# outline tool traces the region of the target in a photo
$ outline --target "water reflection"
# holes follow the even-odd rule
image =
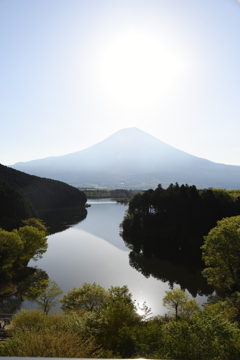
[[[153,236],[131,234],[127,236],[124,236],[122,231],[123,238],[126,245],[131,251],[129,254],[129,262],[132,267],[147,277],[151,276],[163,282],[167,282],[170,288],[172,288],[177,284],[183,289],[188,291],[193,297],[205,295],[207,296],[213,293],[213,287],[208,285],[206,280],[202,275],[204,264],[201,258],[201,252],[200,247],[193,249],[193,247],[178,248],[169,241],[161,242],[160,236],[156,234]]]
[[[103,239],[118,248],[124,251],[128,251],[128,250],[119,234],[120,229],[119,226],[123,219],[125,210],[127,209],[127,204],[118,203],[114,200],[106,199],[96,199],[92,200],[88,200],[88,204],[92,205],[88,210],[88,215],[85,220],[73,228],[83,230],[87,232]]]
[[[48,279],[48,276],[45,270],[28,267],[24,269],[24,274],[19,274],[19,281],[14,281],[15,289],[11,295],[5,296],[0,296],[0,313],[6,313],[11,314],[15,313],[22,307],[23,301],[23,296],[29,288],[37,284],[40,280],[44,279]]]
[[[144,257],[143,254],[136,253],[132,251],[129,255],[129,261],[130,265],[138,271],[142,273],[146,277],[151,276],[163,282],[167,282],[170,288],[173,288],[177,283],[183,289],[188,291],[193,297],[205,295],[206,296],[212,294],[213,288],[207,284],[206,280],[201,273],[202,269],[195,267],[190,268],[184,264],[180,264],[160,259],[156,257],[152,257],[151,259]]]
[[[118,204],[114,201],[104,200],[87,201],[92,205],[82,215],[76,211],[59,212],[55,214],[45,214],[44,219],[49,227],[52,235],[48,236],[48,249],[41,259],[36,262],[30,261],[29,266],[33,267],[36,265],[45,271],[49,279],[56,281],[63,291],[65,293],[74,287],[81,287],[84,282],[97,283],[107,289],[111,286],[119,286],[128,285],[133,297],[140,305],[145,301],[152,310],[153,314],[162,314],[166,311],[162,306],[162,299],[166,291],[175,284],[180,285],[187,290],[194,296],[198,294],[197,299],[200,303],[206,301],[206,297],[199,297],[200,294],[208,294],[209,290],[202,283],[203,279],[199,270],[192,268],[190,272],[188,267],[169,261],[169,259],[145,258],[136,253],[130,251],[125,245],[123,240],[119,234],[119,225],[122,221],[128,205]],[[21,307],[21,299],[17,293],[16,298],[8,299],[10,309],[14,310],[14,304]],[[33,303],[24,301],[22,305],[25,309],[33,307]],[[6,298],[2,304],[5,309]],[[60,306],[54,309],[58,310]]]
[[[49,233],[52,234],[66,230],[82,221],[87,217],[87,211],[86,209],[81,207],[82,208],[53,209],[55,210],[40,211],[38,212],[39,216],[40,219],[44,220],[45,223]]]
[[[128,285],[134,299],[141,304],[145,301],[152,308],[154,313],[157,314],[163,311],[161,304],[161,300],[164,295],[165,290],[169,290],[169,286],[151,277],[148,279],[136,270],[129,266],[128,252],[126,247],[124,251],[113,245],[104,239],[82,230],[78,226],[70,228],[66,231],[49,236],[49,247],[47,253],[45,253],[42,259],[38,261],[38,266],[46,270],[50,279],[56,281],[63,291],[65,293],[74,287],[81,287],[84,282],[92,283],[95,282],[107,289],[111,286],[119,286]],[[115,240],[117,244],[117,237],[121,243],[118,228],[115,231]],[[29,309],[29,303],[24,302],[24,307]],[[59,310],[58,306],[53,310]]]
[[[0,296],[0,312],[5,313],[14,313],[18,311],[21,307],[23,303],[22,297],[29,287],[41,279],[48,279],[48,273],[44,270],[34,268],[36,264],[34,261],[30,261],[30,266],[25,268],[20,272],[10,281],[0,282],[0,288],[5,286],[9,286],[9,283],[15,289],[11,295],[4,296]],[[79,223],[85,219],[87,215],[87,209],[80,207],[82,208],[74,208],[62,209],[43,211],[39,211],[38,215],[45,223],[48,230],[49,234],[53,234],[61,232],[66,230],[75,225]]]

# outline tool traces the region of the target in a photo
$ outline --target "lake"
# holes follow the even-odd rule
[[[163,314],[167,311],[162,306],[162,299],[165,294],[165,291],[170,289],[169,281],[172,284],[172,280],[164,277],[163,281],[157,279],[152,276],[146,277],[140,272],[129,265],[129,255],[130,251],[125,245],[123,240],[119,234],[120,230],[119,225],[123,219],[125,210],[127,210],[128,206],[109,199],[101,199],[99,200],[88,200],[88,203],[92,206],[87,209],[87,215],[85,219],[77,223],[78,219],[78,215],[73,213],[73,217],[76,221],[67,221],[62,224],[64,230],[48,236],[48,241],[49,247],[43,258],[37,261],[30,261],[29,266],[35,266],[47,272],[49,279],[56,281],[63,291],[65,293],[74,287],[81,287],[84,282],[91,283],[95,282],[107,289],[111,286],[120,286],[127,285],[137,303],[141,304],[146,301],[147,306],[151,308],[154,315]],[[185,267],[173,266],[167,262],[161,261],[156,265],[171,274],[174,270],[182,279],[187,281],[192,277],[191,281],[195,284],[194,276],[195,276],[194,270],[187,274]],[[23,308],[29,308],[34,307],[32,303],[28,301],[23,301]],[[207,297],[198,295],[197,299],[199,303],[205,302]]]

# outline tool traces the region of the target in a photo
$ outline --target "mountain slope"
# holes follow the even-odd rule
[[[6,230],[12,230],[13,228],[17,228],[21,224],[21,220],[30,218],[34,218],[38,217],[37,213],[32,204],[25,194],[15,189],[4,183],[0,188],[0,228],[4,228]]]
[[[16,192],[23,195],[23,197],[28,199],[33,206],[35,210],[80,206],[84,206],[86,201],[86,197],[84,193],[73,187],[62,182],[30,175],[24,173],[2,165],[0,163],[0,185],[3,190],[6,186]]]
[[[30,173],[35,175],[48,177],[64,181],[70,184],[81,186],[87,186],[91,184],[96,184],[100,186],[132,188],[143,188],[154,187],[160,183],[164,186],[177,182],[182,183],[194,184],[198,187],[240,188],[240,167],[228,165],[219,164],[200,158],[194,156],[179,150],[136,128],[129,128],[118,131],[106,139],[84,150],[67,155],[36,160],[23,163],[18,163],[12,166],[13,168]]]

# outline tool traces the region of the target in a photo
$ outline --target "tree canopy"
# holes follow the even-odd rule
[[[30,259],[37,260],[42,257],[43,253],[47,251],[48,244],[47,243],[46,232],[43,230],[38,230],[38,227],[26,225],[10,232],[2,229],[0,229],[0,275],[4,278],[11,278],[15,272],[22,267],[26,266],[27,263]]]
[[[163,304],[168,310],[169,308],[169,314],[174,315],[175,315],[176,320],[178,320],[179,316],[184,318],[189,317],[190,317],[199,311],[199,306],[195,299],[189,299],[189,296],[184,290],[177,288],[172,290],[164,292],[167,294],[163,297]]]
[[[203,278],[201,273],[204,267],[201,247],[208,232],[224,217],[240,215],[240,204],[238,192],[232,192],[216,189],[198,189],[193,185],[171,184],[165,189],[159,184],[155,190],[150,189],[141,194],[137,194],[130,202],[121,225],[121,235],[126,245],[130,248],[129,261],[130,265],[147,277],[152,276],[165,282],[169,281],[170,285],[179,284],[182,289],[187,289],[193,296],[200,295],[210,295],[214,288]]]
[[[170,260],[174,259],[185,264],[202,266],[201,253],[200,247],[203,245],[203,237],[216,225],[217,221],[228,216],[235,216],[240,214],[240,205],[238,200],[231,197],[227,191],[209,189],[199,190],[193,185],[179,185],[177,182],[175,185],[171,184],[164,190],[160,184],[155,190],[149,189],[142,194],[138,194],[130,201],[128,209],[121,225],[122,229],[121,234],[127,246],[136,254],[141,254],[146,258],[165,258]]]
[[[94,284],[84,283],[80,289],[75,287],[66,294],[65,294],[61,300],[62,304],[62,309],[65,311],[73,310],[76,311],[82,309],[89,311],[92,311],[100,308],[102,304],[106,299],[109,293],[102,287],[94,282]]]
[[[240,292],[240,261],[239,263],[240,255],[240,216],[233,216],[235,217],[225,218],[217,222],[217,226],[210,230],[207,236],[204,237],[204,245],[202,246],[203,254],[203,259],[207,267],[203,270],[203,274],[207,279],[208,283],[213,285],[220,294],[225,296],[233,294],[235,292]]]
[[[0,356],[60,357],[103,358],[128,358],[207,360],[235,360],[240,358],[240,332],[238,324],[231,322],[221,313],[211,312],[208,308],[192,312],[188,317],[181,316],[176,320],[175,316],[170,317],[162,316],[153,317],[144,322],[139,318],[134,318],[134,303],[127,287],[112,286],[108,291],[110,298],[103,303],[102,309],[78,313],[73,311],[69,311],[62,313],[54,313],[46,315],[38,310],[23,310],[14,316],[8,330],[10,337],[0,345]],[[175,289],[166,293],[166,301],[175,308],[175,303],[167,301],[179,299],[181,306],[189,302],[188,297],[181,289]]]
[[[54,306],[59,302],[58,298],[63,292],[55,281],[47,279],[42,279],[36,283],[35,286],[29,288],[27,292],[24,296],[24,299],[33,300],[34,300],[41,310],[47,315],[53,306]]]
[[[111,286],[107,291],[103,288],[95,283],[92,284],[84,283],[81,289],[75,288],[71,290],[60,300],[63,304],[62,307],[65,312],[73,317],[70,323],[74,323],[75,328],[85,332],[89,337],[97,334],[102,344],[107,348],[114,351],[117,349],[120,333],[125,326],[132,326],[140,323],[143,317],[137,314],[137,308],[130,292],[127,286]],[[76,319],[77,314],[81,316],[80,319]]]

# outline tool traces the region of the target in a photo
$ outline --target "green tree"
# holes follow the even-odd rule
[[[160,353],[158,358],[165,358],[166,354],[168,358],[174,359],[197,360],[234,360],[239,359],[240,351],[239,352],[240,331],[237,325],[232,323],[225,319],[221,315],[211,314],[203,311],[194,316],[191,320],[175,321],[171,321],[166,325],[164,333],[165,337],[164,341],[165,345],[165,354]]]
[[[133,326],[140,323],[148,311],[146,305],[143,306],[144,313],[143,317],[137,314],[137,308],[130,292],[126,285],[119,287],[120,286],[111,287],[107,291],[95,283],[93,284],[84,283],[81,289],[74,288],[61,299],[63,309],[68,314],[70,327],[74,326],[76,331],[80,331],[87,336],[97,336],[98,341],[106,350],[115,352],[118,351],[119,335],[119,330],[126,326]]]
[[[113,330],[118,330],[123,324],[130,325],[137,323],[142,318],[137,313],[137,308],[134,301],[133,302],[132,296],[128,289],[127,284],[121,287],[117,286],[113,287],[113,286],[108,290],[109,294],[107,299],[104,303],[102,307],[102,311],[104,315],[107,320],[109,327]]]
[[[207,302],[204,307],[204,311],[210,314],[216,315],[220,315],[219,314],[230,321],[235,321],[238,315],[238,310],[236,306],[236,301],[231,301],[231,298],[226,298],[224,301],[220,300],[210,303],[212,302]],[[240,294],[238,294],[238,298],[239,296]]]
[[[20,259],[23,261],[27,261],[31,259],[35,260],[35,261],[42,257],[42,256],[47,250],[48,245],[45,231],[41,230],[39,230],[34,226],[30,226],[26,225],[28,226],[20,227],[19,230],[14,230],[14,232],[18,234],[20,237],[22,241],[23,245],[23,250]]]
[[[62,309],[66,311],[72,310],[76,311],[77,310],[83,309],[88,311],[92,311],[100,308],[102,304],[107,299],[108,293],[104,288],[94,282],[94,284],[84,283],[80,289],[75,287],[66,294],[65,294],[61,300],[62,305]]]
[[[42,257],[42,254],[46,252],[48,245],[45,231],[32,226],[24,226],[17,230],[16,229],[11,232],[5,231],[7,230],[0,229],[0,274],[6,277],[10,277],[20,268],[26,265],[28,261],[32,258],[36,260]]]
[[[25,227],[26,225],[35,227],[39,230],[41,231],[41,230],[46,232],[47,230],[47,229],[43,220],[35,218],[28,218],[30,219],[22,220],[22,223]]]
[[[166,294],[163,299],[163,306],[164,306],[169,310],[169,314],[174,315],[176,319],[177,321],[179,317],[179,316],[184,317],[190,317],[192,316],[199,311],[199,306],[195,299],[189,299],[189,295],[183,290],[177,288],[169,291],[164,292],[166,293]]]
[[[202,246],[203,254],[203,259],[207,267],[203,271],[203,275],[206,277],[209,284],[214,286],[219,294],[224,296],[228,296],[235,292],[240,292],[240,261],[239,263],[240,255],[240,216],[233,216],[235,217],[225,218],[217,222],[217,226],[210,230],[207,236],[204,237],[204,245]]]
[[[109,295],[106,302],[103,303],[101,313],[105,321],[103,325],[103,330],[100,335],[100,340],[104,347],[112,351],[116,351],[120,349],[118,349],[119,337],[119,332],[123,327],[128,326],[133,326],[139,324],[141,321],[141,316],[137,314],[137,308],[130,292],[129,291],[128,287],[125,285],[121,287],[117,286],[115,287],[111,286],[109,290]]]
[[[120,329],[118,333],[116,345],[118,351],[122,358],[140,358],[151,359],[160,358],[160,354],[164,355],[163,350],[164,346],[162,325],[161,327],[156,321],[150,320],[133,326],[125,326]]]
[[[0,274],[10,276],[14,266],[15,266],[18,259],[21,254],[22,254],[23,250],[23,244],[21,238],[18,233],[10,232],[0,229]]]
[[[36,302],[36,304],[38,304],[40,309],[47,315],[52,307],[56,305],[59,301],[58,297],[63,293],[62,291],[56,282],[51,280],[45,279],[41,279],[40,281],[35,284],[35,286],[30,288],[24,296],[24,299],[32,300]]]

